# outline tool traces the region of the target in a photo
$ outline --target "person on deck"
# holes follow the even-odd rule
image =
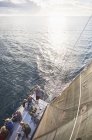
[[[12,119],[8,118],[5,120],[4,126],[5,124],[6,128],[7,130],[8,128],[9,133],[12,134],[14,126],[13,121],[12,123]]]
[[[9,132],[7,128],[6,130],[6,126],[2,126],[0,130],[0,140],[6,140],[9,134]]]
[[[44,94],[44,91],[40,88],[41,87],[37,85],[34,91],[36,95],[36,100],[38,104],[39,99],[42,99]]]
[[[31,133],[31,129],[29,125],[23,122],[20,122],[21,128],[22,126],[22,131],[23,131],[25,136],[26,136],[27,139],[30,133]]]
[[[12,116],[12,121],[15,122],[20,122],[22,120],[22,116],[21,112],[17,110]]]
[[[24,99],[22,103],[23,108],[25,108],[26,107],[27,99]]]
[[[33,101],[35,101],[33,97],[30,95],[29,95],[27,99],[28,105],[28,110],[30,105],[31,107],[33,105]]]

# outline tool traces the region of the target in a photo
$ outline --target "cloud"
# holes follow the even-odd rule
[[[0,7],[16,7],[16,5],[11,2],[5,1],[0,1]]]
[[[15,0],[3,1],[0,0],[0,13],[3,14],[1,13],[5,14],[3,13],[7,14],[5,13],[10,14],[14,14],[12,13],[17,14],[19,11],[19,13],[24,14],[24,13],[28,14],[37,12],[40,8],[37,4],[32,1],[28,0],[23,0],[25,1],[21,0],[22,1],[17,0],[19,1],[19,4],[16,0],[16,3]]]
[[[10,7],[14,8],[17,7],[15,8],[19,7],[23,7],[21,6],[26,7],[27,7],[27,6],[31,8],[32,7],[37,7],[37,4],[29,0],[26,0],[24,3],[22,0],[22,2],[18,0],[19,2],[17,5],[14,1],[14,0],[10,1],[0,1],[0,7]]]

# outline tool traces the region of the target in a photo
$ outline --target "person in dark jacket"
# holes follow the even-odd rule
[[[31,133],[31,129],[29,125],[23,122],[20,122],[20,124],[24,133],[26,137],[27,138],[29,137],[27,136]]]
[[[18,109],[12,116],[12,121],[15,122],[20,122],[22,119],[22,115],[20,111]]]
[[[9,118],[8,117],[5,121],[4,125],[6,126],[6,130],[7,128],[10,134],[13,132],[14,125],[11,119]]]

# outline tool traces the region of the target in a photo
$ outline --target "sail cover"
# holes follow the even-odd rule
[[[92,64],[91,64],[81,72],[72,82],[51,104],[47,106],[47,108],[39,125],[33,138],[33,140],[92,140]]]

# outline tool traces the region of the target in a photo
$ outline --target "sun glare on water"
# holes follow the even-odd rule
[[[61,53],[62,49],[64,49],[63,43],[66,42],[68,35],[67,33],[67,36],[65,31],[67,27],[67,22],[66,17],[62,16],[63,17],[59,16],[55,17],[57,16],[51,16],[50,18],[49,16],[48,23],[48,36],[50,41],[52,45],[52,47],[56,52]]]

